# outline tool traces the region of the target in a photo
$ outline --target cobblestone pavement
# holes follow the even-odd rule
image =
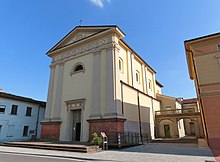
[[[197,145],[191,144],[172,144],[152,143],[143,145],[119,150],[115,150],[103,151],[95,153],[80,153],[60,151],[47,150],[35,149],[22,148],[12,147],[6,147],[0,146],[0,153],[13,153],[20,154],[35,155],[67,158],[71,160],[86,161],[91,162],[89,161],[100,162],[122,162],[120,161],[129,162],[185,162],[214,162],[215,160],[212,154],[210,149],[206,148],[197,148]]]

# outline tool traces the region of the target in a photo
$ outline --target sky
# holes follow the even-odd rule
[[[220,0],[184,0],[180,1],[174,0],[36,0],[0,0],[0,60],[1,64],[0,73],[0,87],[5,92],[46,101],[49,81],[49,67],[51,60],[45,53],[66,35],[70,31],[82,21],[82,25],[118,25],[122,31],[126,34],[125,40],[157,73],[155,78],[165,86],[162,90],[164,95],[187,98],[196,97],[194,83],[189,77],[185,52],[184,47],[184,40],[190,39],[218,32],[220,31]]]

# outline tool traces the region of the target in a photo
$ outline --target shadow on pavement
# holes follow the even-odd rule
[[[90,158],[77,157],[69,156],[50,155],[40,154],[23,153],[14,152],[0,151],[0,153],[10,153],[20,155],[31,155],[35,156],[48,157],[57,158],[61,158],[73,160],[79,160],[92,161],[97,162],[101,161],[99,162],[103,161],[104,162],[104,161],[109,162],[113,160],[98,159]],[[115,160],[113,161],[115,162]]]
[[[213,155],[210,149],[208,148],[196,148],[195,146],[189,145],[188,146],[183,144],[175,145],[166,143],[154,144],[150,143],[152,144],[146,144],[139,146],[127,148],[119,150],[114,150],[116,151],[129,152],[149,153],[162,154],[182,155],[197,156],[202,156],[213,157]]]

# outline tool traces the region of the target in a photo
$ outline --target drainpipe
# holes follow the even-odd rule
[[[121,104],[122,108],[122,112],[120,113],[124,114],[124,107],[123,94],[123,83],[121,81],[121,102],[122,106]]]
[[[137,92],[138,108],[139,120],[139,127],[140,133],[141,143],[143,144],[142,130],[141,122],[141,118],[140,105],[139,96],[139,92]]]
[[[37,118],[35,130],[35,142],[37,141],[37,137],[38,133],[37,135],[38,129],[39,117],[40,107],[40,103],[38,107]]]
[[[113,70],[114,84],[114,104],[115,108],[116,118],[117,120],[117,107],[116,94],[117,96],[116,92],[116,88],[117,82],[116,77],[117,73],[116,75],[117,71],[115,70],[117,70],[116,63],[116,57],[117,59],[116,54],[116,44],[113,44]]]

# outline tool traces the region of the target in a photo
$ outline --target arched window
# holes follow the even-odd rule
[[[137,69],[136,71],[136,79],[137,83],[140,83],[140,73]]]
[[[83,66],[81,65],[77,65],[74,70],[75,72],[83,70]]]
[[[73,67],[70,74],[72,77],[73,74],[83,72],[84,74],[85,70],[85,68],[83,64],[84,63],[76,63]]]
[[[124,64],[123,66],[123,61],[120,57],[119,60],[119,71],[123,73],[124,67],[123,68]]]

